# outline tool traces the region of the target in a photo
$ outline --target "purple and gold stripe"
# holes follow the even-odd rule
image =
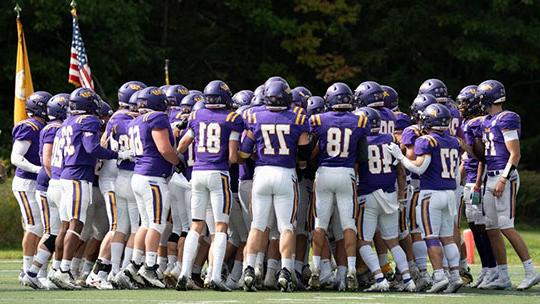
[[[50,232],[50,212],[47,197],[44,195],[40,194],[41,208],[42,208],[43,220],[44,233],[47,234],[51,233]]]
[[[73,182],[72,180],[72,203],[73,201],[72,208],[72,215],[73,219],[79,220],[80,218],[82,206],[81,205],[81,182],[79,181],[74,180]]]
[[[162,196],[161,191],[159,185],[155,184],[150,184],[151,192],[152,190],[153,201],[154,221],[155,224],[161,224],[162,212],[163,211]]]
[[[400,231],[401,233],[405,232],[407,228],[406,219],[406,209],[404,208],[401,210],[400,211],[399,223]]]
[[[298,203],[299,197],[299,193],[297,180],[293,179],[293,189],[294,193],[293,208],[290,220],[291,225],[292,224],[294,224],[297,218],[298,207],[299,201]]]
[[[110,206],[112,219],[111,217],[111,229],[112,231],[116,231],[117,227],[117,205],[115,193],[114,191],[110,191],[106,194],[108,195]]]
[[[415,191],[412,196],[411,200],[411,204],[409,212],[410,226],[411,230],[418,228],[418,225],[416,217],[416,209],[418,202],[419,195],[419,191]]]
[[[358,217],[358,203],[356,182],[355,179],[351,178],[351,183],[353,191],[353,196],[352,200],[353,206],[353,219],[355,219],[355,221]]]
[[[510,219],[514,218],[515,214],[516,205],[517,195],[517,180],[512,180],[510,186],[510,204],[511,202],[510,211]]]
[[[363,228],[364,221],[365,207],[365,198],[364,198],[360,200],[359,208],[357,222],[357,230],[358,238],[361,240],[365,240]]]
[[[221,178],[223,195],[224,200],[223,203],[223,207],[222,212],[225,214],[229,215],[231,210],[231,206],[232,194],[231,195],[229,176],[225,175],[226,174],[221,174]]]
[[[422,210],[422,223],[424,228],[424,232],[426,237],[432,234],[433,232],[430,220],[429,208],[430,202],[430,196],[427,196],[427,197],[423,199],[421,204]]]
[[[22,201],[28,226],[29,225],[34,225],[35,222],[33,216],[30,204],[29,203],[28,198],[26,194],[26,192],[22,191],[17,192],[19,193],[20,200]]]

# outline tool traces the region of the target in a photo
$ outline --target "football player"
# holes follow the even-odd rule
[[[245,258],[244,285],[245,290],[254,290],[255,276],[255,261],[265,229],[266,230],[270,214],[275,213],[277,225],[280,235],[279,243],[282,262],[282,268],[279,274],[278,283],[282,291],[292,291],[292,284],[294,269],[295,235],[294,231],[298,205],[298,179],[295,171],[297,156],[304,165],[310,155],[308,132],[306,116],[298,111],[291,110],[292,95],[288,84],[282,80],[268,83],[264,92],[266,103],[265,109],[251,114],[252,125],[243,140],[240,153],[243,159],[249,159],[255,148],[257,152],[256,166],[254,175],[252,205],[253,218],[247,244],[247,254]]]
[[[44,234],[41,240],[36,255],[34,256],[32,265],[23,279],[23,284],[28,285],[33,288],[38,289],[50,287],[40,282],[38,274],[43,267],[46,269],[49,259],[55,250],[55,241],[58,235],[60,227],[60,220],[58,210],[58,200],[48,198],[47,195],[51,173],[51,164],[53,160],[53,146],[55,135],[67,115],[67,110],[69,94],[58,94],[50,98],[47,103],[47,114],[49,121],[45,127],[41,130],[39,138],[39,152],[41,160],[42,168],[38,174],[37,180],[36,199],[41,203],[41,217],[44,229]],[[59,267],[61,256],[57,255],[51,269],[57,270]]]
[[[358,112],[370,122],[370,132],[367,138],[367,150],[368,160],[360,165],[359,172],[358,191],[360,204],[359,208],[358,225],[359,251],[364,261],[374,276],[375,282],[365,291],[389,291],[389,284],[381,270],[380,262],[371,247],[376,228],[379,228],[381,236],[386,246],[391,251],[403,282],[402,291],[414,292],[416,287],[411,277],[406,256],[398,241],[399,229],[398,229],[400,205],[398,201],[396,185],[398,176],[397,167],[387,149],[388,145],[396,141],[392,134],[379,134],[380,124],[380,116],[378,111],[368,107],[360,108]],[[405,183],[399,183],[402,187]]]
[[[450,135],[454,136],[458,136],[464,138],[460,128],[462,119],[459,111],[454,105],[452,101],[449,97],[447,87],[441,80],[437,79],[428,79],[423,82],[420,87],[418,94],[429,94],[433,95],[436,99],[438,103],[444,104],[449,110],[452,116],[449,128]]]
[[[484,209],[486,216],[486,228],[498,266],[498,278],[484,287],[490,289],[506,289],[512,286],[508,271],[505,245],[502,236],[506,237],[522,261],[525,271],[525,279],[517,286],[517,290],[525,290],[539,283],[540,276],[535,269],[526,244],[514,227],[516,197],[520,182],[517,168],[520,158],[520,139],[521,126],[520,117],[514,112],[503,110],[503,105],[506,100],[505,89],[501,82],[494,80],[486,80],[479,85],[476,96],[485,108],[487,115],[484,119],[482,126],[487,180],[485,184],[484,203]]]
[[[419,137],[414,143],[415,160],[410,160],[403,155],[399,146],[392,144],[386,149],[410,171],[420,176],[420,188],[419,199],[420,203],[416,208],[416,213],[428,251],[433,270],[433,285],[427,292],[434,293],[442,291],[446,293],[455,293],[463,284],[459,271],[459,264],[460,252],[453,238],[454,226],[453,219],[457,212],[455,202],[456,176],[458,177],[460,144],[456,138],[447,134],[452,115],[446,106],[438,104],[432,104],[425,108],[421,116],[421,125],[427,134]],[[445,274],[443,268],[443,258],[447,258],[450,273],[449,279]]]
[[[356,221],[358,204],[357,200],[355,164],[358,158],[365,155],[365,139],[369,127],[366,116],[352,114],[354,99],[352,91],[346,84],[338,82],[329,87],[325,96],[326,105],[331,111],[325,113],[312,115],[310,119],[310,132],[318,139],[319,151],[318,159],[319,165],[314,181],[315,195],[315,227],[312,238],[313,246],[313,261],[310,285],[313,289],[320,289],[319,277],[320,273],[321,255],[326,237],[326,233],[334,207],[334,194],[336,198],[336,204],[344,236],[344,242],[347,259],[347,290],[353,291],[357,289],[356,272]]]
[[[213,80],[204,88],[205,108],[192,113],[188,125],[188,130],[181,140],[178,149],[182,153],[186,151],[189,146],[193,141],[196,148],[195,159],[191,180],[192,188],[191,208],[192,224],[185,241],[181,273],[177,285],[177,290],[187,290],[194,259],[197,254],[199,236],[204,230],[207,206],[210,203],[215,224],[215,233],[212,248],[212,273],[207,274],[212,277],[210,284],[213,289],[223,291],[231,291],[221,280],[221,273],[227,242],[227,233],[232,201],[232,196],[230,185],[229,164],[237,163],[237,154],[241,132],[245,129],[240,115],[227,109],[232,104],[232,94],[226,83],[220,80]]]
[[[12,185],[12,189],[19,205],[23,220],[24,233],[22,242],[23,254],[23,266],[22,271],[19,276],[20,281],[32,265],[32,261],[37,249],[39,241],[43,233],[43,228],[40,215],[40,206],[35,197],[37,175],[41,169],[39,157],[39,137],[41,129],[44,127],[47,119],[47,101],[53,96],[49,93],[44,91],[39,91],[32,94],[26,99],[25,104],[26,112],[29,118],[18,123],[13,129],[12,135],[13,139],[13,145],[11,155],[11,162],[16,168],[15,175]]]
[[[167,199],[168,187],[167,181],[173,171],[174,166],[178,170],[182,170],[183,166],[174,148],[174,140],[168,116],[165,112],[167,108],[166,96],[161,89],[154,87],[148,87],[137,93],[137,105],[140,115],[129,123],[129,129],[131,149],[135,156],[135,166],[131,184],[137,203],[141,224],[136,234],[133,254],[131,262],[124,271],[126,275],[139,284],[143,285],[147,283],[153,287],[164,288],[165,286],[158,276],[157,251],[160,244],[161,235],[165,228],[169,207]]]
[[[101,100],[92,90],[85,88],[78,88],[70,94],[69,106],[71,115],[64,122],[60,130],[61,136],[59,148],[63,150],[64,157],[63,162],[64,164],[61,175],[63,198],[62,204],[68,213],[69,226],[64,239],[63,255],[60,270],[55,273],[52,279],[55,284],[65,289],[80,289],[75,283],[71,273],[71,262],[76,252],[83,227],[86,220],[87,210],[91,202],[92,186],[97,159],[129,159],[129,153],[124,153],[120,155],[116,152],[100,147],[100,136],[101,122],[97,116],[101,105]]]
[[[357,103],[357,107],[364,107],[366,106],[374,108],[378,110],[380,114],[381,118],[381,122],[380,133],[385,134],[393,134],[395,126],[395,116],[391,110],[385,107],[384,96],[385,98],[385,92],[381,86],[377,82],[371,81],[365,81],[360,84],[355,90],[355,98]]]

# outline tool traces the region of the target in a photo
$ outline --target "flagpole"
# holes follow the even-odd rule
[[[165,59],[165,64],[164,68],[165,74],[165,84],[168,85],[170,84],[169,75],[169,59]]]
[[[20,13],[22,10],[17,1],[16,5],[13,10],[15,11],[17,19],[20,19]]]

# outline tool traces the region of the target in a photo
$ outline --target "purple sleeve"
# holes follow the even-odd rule
[[[15,140],[19,140],[23,141],[26,140],[30,140],[32,135],[33,129],[27,124],[23,122],[18,125],[13,129],[12,135],[14,142]]]
[[[424,137],[419,137],[415,142],[415,146],[414,150],[416,155],[418,155],[431,154],[434,147],[428,139]]]
[[[311,133],[318,134],[319,125],[316,122],[316,116],[314,115],[309,118],[309,130]]]
[[[301,121],[301,125],[300,123],[301,129],[300,127],[301,133],[308,133],[310,131],[307,116],[303,114],[302,113]]]
[[[164,113],[159,113],[159,114],[152,118],[151,119],[149,126],[151,130],[158,129],[167,129],[170,125],[167,115]]]
[[[53,143],[55,138],[56,132],[58,129],[59,128],[49,128],[45,130],[42,139],[42,141],[44,144],[49,143]]]
[[[100,139],[97,133],[86,132],[83,136],[83,146],[86,152],[90,154],[98,159],[114,159],[118,157],[117,152],[103,148],[100,144]]]
[[[403,131],[401,139],[402,144],[407,146],[416,144],[415,143],[415,139],[417,138],[417,136],[415,132],[412,128],[407,128]]]
[[[510,112],[506,114],[505,114],[501,117],[497,123],[499,126],[501,130],[516,130],[520,131],[521,124],[520,121],[520,116],[515,113],[511,112]]]
[[[233,122],[232,123],[231,129],[236,132],[241,133],[244,131],[245,127],[244,123],[240,115],[237,115]]]

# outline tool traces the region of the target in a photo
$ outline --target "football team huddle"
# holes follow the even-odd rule
[[[313,95],[304,87],[291,88],[285,79],[274,75],[253,92],[245,89],[233,95],[226,83],[217,79],[207,84],[203,92],[176,85],[154,87],[135,80],[123,84],[118,91],[118,110],[113,112],[112,107],[91,89],[79,88],[67,95],[36,91],[25,100],[29,118],[14,126],[11,160],[16,169],[12,190],[20,206],[24,225],[23,260],[20,282],[35,289],[110,289],[175,288],[180,291],[209,288],[220,291],[293,290],[384,291],[454,293],[463,285],[483,289],[511,289],[504,238],[508,239],[524,265],[525,277],[516,289],[525,290],[540,282],[526,245],[514,226],[519,177],[516,169],[520,159],[520,116],[502,108],[506,98],[503,84],[493,79],[467,86],[452,100],[443,81],[434,78],[423,82],[408,114],[399,111],[397,91],[373,81],[362,82],[353,92],[346,83],[333,83],[322,97]],[[470,227],[483,268],[473,281],[459,227],[462,216]],[[387,254],[391,253],[395,268],[390,263]]]

